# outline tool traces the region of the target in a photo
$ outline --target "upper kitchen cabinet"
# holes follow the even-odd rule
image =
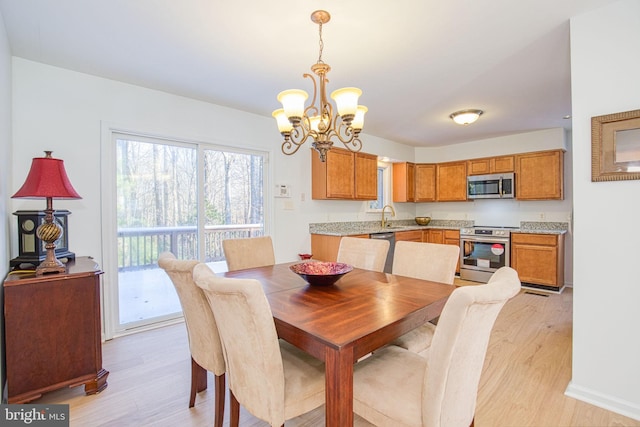
[[[415,202],[430,202],[436,200],[436,164],[415,164]]]
[[[436,195],[437,201],[467,201],[467,193],[466,189],[467,183],[467,161],[459,161],[457,162],[441,163],[436,165]]]
[[[415,202],[415,163],[404,162],[402,163],[393,163],[393,202]]]
[[[467,161],[467,175],[480,175],[496,173],[507,173],[514,172],[515,168],[515,156],[511,155],[509,156],[503,156],[487,158],[474,159]]]
[[[377,156],[364,153],[354,153],[345,149],[333,148],[327,152],[326,162],[321,162],[318,155],[312,155],[312,199],[318,199],[377,200]]]
[[[542,200],[563,199],[563,164],[564,150],[551,150],[546,151],[518,154],[516,156],[516,199],[521,200]]]
[[[358,152],[359,153],[354,153],[355,171],[355,199],[360,200],[377,200],[377,156],[370,154]]]

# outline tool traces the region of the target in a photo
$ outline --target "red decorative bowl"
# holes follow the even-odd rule
[[[332,285],[344,275],[353,270],[352,266],[348,264],[335,262],[303,262],[290,266],[291,271],[292,271],[300,276],[308,283],[315,286],[328,286]]]

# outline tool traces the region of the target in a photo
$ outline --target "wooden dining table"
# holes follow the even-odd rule
[[[222,273],[223,277],[256,279],[262,283],[267,298],[270,304],[278,336],[311,355],[325,362],[326,394],[326,426],[343,427],[353,425],[353,368],[358,359],[383,346],[407,332],[439,316],[454,286],[435,282],[355,268],[331,286],[311,286],[289,268],[294,262]]]

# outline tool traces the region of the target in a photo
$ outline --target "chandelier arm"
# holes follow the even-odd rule
[[[362,147],[362,143],[359,137],[360,131],[355,130],[349,126],[347,126],[340,120],[340,125],[335,128],[335,130],[332,129],[328,137],[330,138],[334,136],[348,149],[355,152],[360,151]],[[335,120],[336,124],[338,121],[338,115],[336,115]]]
[[[302,126],[300,126],[295,128],[290,136],[285,138],[282,144],[281,148],[283,153],[287,155],[291,155],[297,152],[300,148],[307,140],[311,134]]]
[[[318,110],[316,106],[316,100],[318,91],[317,90],[317,83],[313,75],[306,73],[304,75],[303,73],[303,78],[308,78],[312,80],[313,86],[313,97],[309,106],[305,109],[305,113],[309,110],[315,110],[318,114]]]

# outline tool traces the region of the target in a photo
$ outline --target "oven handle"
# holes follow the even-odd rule
[[[494,243],[501,243],[505,244],[509,243],[509,239],[507,238],[486,237],[486,238],[482,237],[472,236],[473,237],[465,236],[461,236],[461,241],[477,242]]]

